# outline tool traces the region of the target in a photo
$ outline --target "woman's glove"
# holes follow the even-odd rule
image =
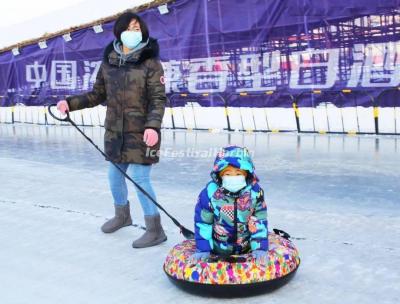
[[[210,252],[197,252],[193,254],[190,258],[190,262],[192,263],[196,263],[200,260],[205,260],[209,258],[210,256]]]
[[[158,141],[158,132],[153,129],[146,129],[144,133],[143,140],[146,144],[146,145],[150,147],[156,145]]]
[[[57,107],[58,111],[65,115],[68,111],[69,113],[69,109],[68,102],[65,100],[60,100],[59,102],[58,100]]]
[[[252,256],[256,261],[257,263],[261,263],[266,264],[268,256],[268,251],[260,250],[255,250],[251,252]]]

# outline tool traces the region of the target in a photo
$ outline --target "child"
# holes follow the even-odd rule
[[[195,235],[197,252],[192,256],[192,261],[209,258],[211,252],[223,256],[246,253],[251,250],[254,258],[259,262],[266,262],[268,246],[267,207],[264,200],[263,191],[259,185],[251,158],[247,149],[235,146],[223,148],[217,155],[211,175],[212,179],[200,193],[195,210]]]

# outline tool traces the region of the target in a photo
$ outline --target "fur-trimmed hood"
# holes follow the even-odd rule
[[[150,58],[159,58],[159,45],[157,39],[149,37],[149,41],[147,45],[141,49],[131,55],[125,62],[125,64],[139,64]],[[118,66],[120,61],[120,56],[114,49],[114,40],[108,44],[104,50],[103,57],[103,62]]]

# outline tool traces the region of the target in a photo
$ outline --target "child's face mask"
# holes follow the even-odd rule
[[[237,192],[246,186],[246,177],[243,175],[238,175],[234,176],[224,175],[226,176],[222,176],[222,187],[229,191],[234,193]]]

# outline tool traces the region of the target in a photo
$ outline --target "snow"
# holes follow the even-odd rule
[[[2,24],[0,34],[0,48],[6,47],[23,41],[40,37],[46,33],[52,33],[67,29],[73,26],[77,26],[103,18],[108,17],[126,10],[151,2],[151,0],[123,0],[113,1],[111,6],[109,0],[75,0],[67,6],[61,3],[58,4],[59,9],[54,9],[58,6],[54,4],[49,6],[45,3],[34,3],[38,6],[33,10],[28,4],[28,9],[30,9],[31,19],[27,18],[26,10],[21,13],[21,7],[16,11],[11,10],[10,13],[15,20],[9,26]],[[13,4],[10,8],[16,8]]]
[[[220,146],[230,144],[246,145],[253,152],[256,169],[267,194],[270,227],[280,228],[290,233],[299,249],[302,261],[296,276],[289,284],[270,294],[244,299],[218,300],[194,296],[178,289],[169,282],[162,269],[163,260],[171,247],[182,239],[177,228],[164,215],[163,219],[169,240],[158,247],[137,250],[131,249],[131,241],[142,233],[143,218],[133,190],[130,194],[134,226],[125,228],[113,234],[105,235],[99,229],[102,223],[112,215],[113,209],[107,181],[107,164],[99,153],[74,129],[68,126],[42,126],[25,124],[9,125],[0,124],[0,245],[0,292],[2,304],[31,303],[215,303],[258,303],[262,302],[275,303],[400,303],[400,204],[399,199],[400,157],[400,137],[388,137],[305,134],[227,133],[163,130],[163,148],[166,153],[153,170],[153,180],[159,202],[188,227],[192,228],[193,211],[197,194],[207,181],[214,157],[171,157],[173,152],[183,154],[188,147],[203,154]],[[84,130],[101,148],[103,132],[101,128],[88,127]]]

